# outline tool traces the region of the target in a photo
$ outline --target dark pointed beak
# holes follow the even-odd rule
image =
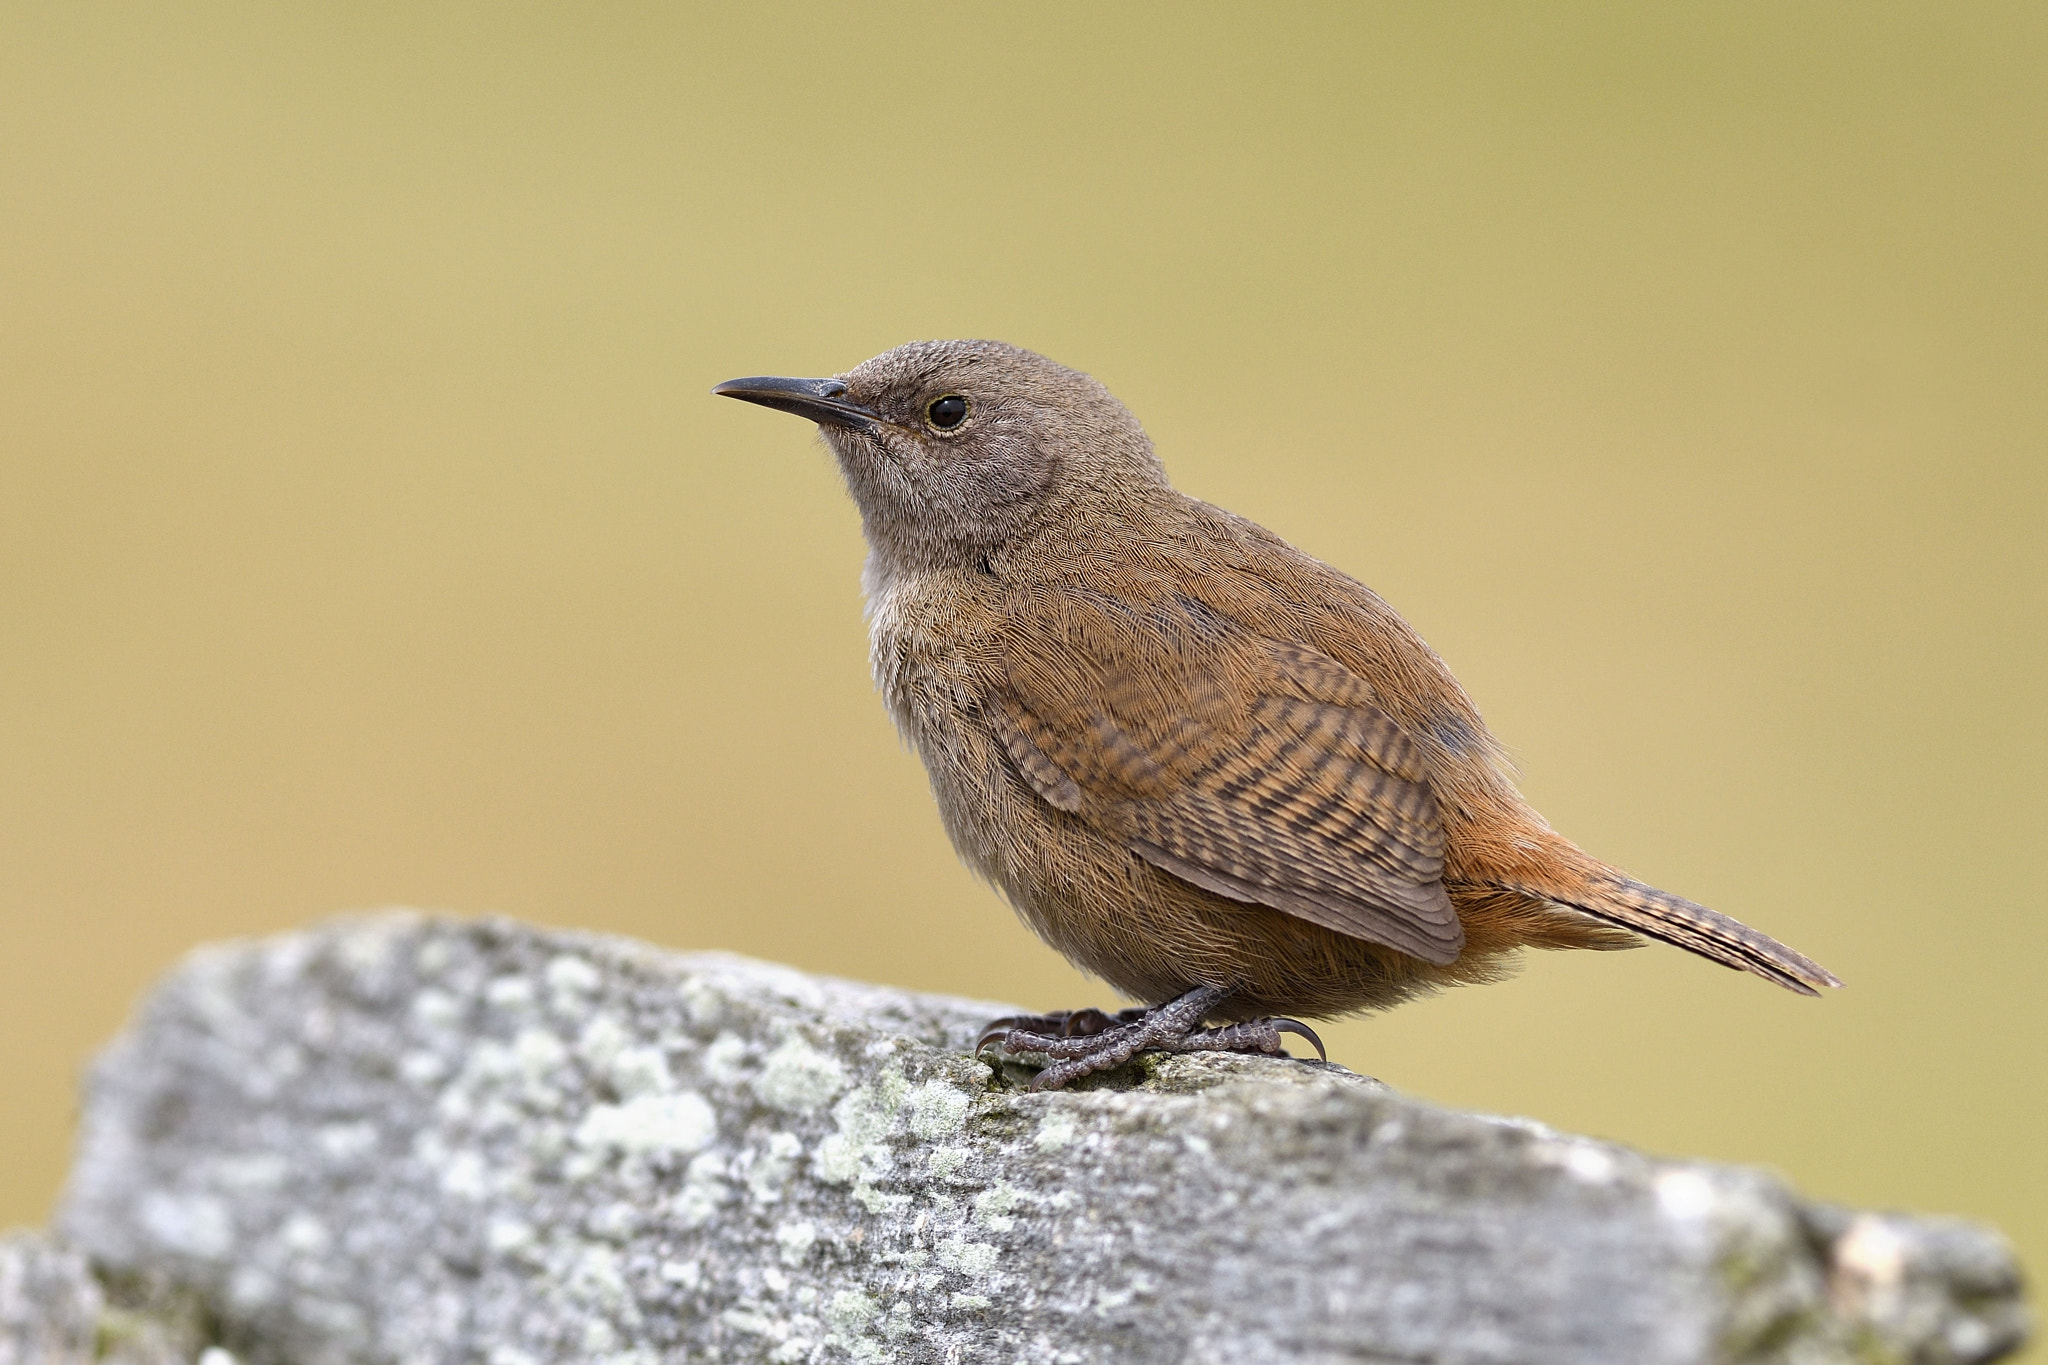
[[[818,379],[760,376],[725,381],[711,390],[715,395],[735,398],[805,417],[817,422],[860,430],[870,430],[883,420],[877,412],[845,399],[846,385],[837,379]]]

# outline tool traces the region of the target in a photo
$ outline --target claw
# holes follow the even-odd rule
[[[1299,1021],[1289,1018],[1274,1018],[1269,1021],[1276,1033],[1287,1034],[1294,1034],[1303,1038],[1314,1047],[1321,1061],[1327,1063],[1327,1051],[1321,1039],[1311,1028]]]
[[[978,1036],[973,1051],[977,1056],[982,1052],[989,1049],[997,1040],[1008,1033],[1020,1022],[1022,1017],[1007,1017],[992,1021],[984,1027]]]
[[[1088,1007],[1069,1013],[1061,1025],[1060,1034],[1065,1037],[1094,1036],[1116,1026],[1118,1020],[1099,1009]]]
[[[1058,1088],[1065,1083],[1067,1076],[1063,1071],[1050,1066],[1035,1074],[1027,1085],[1028,1093],[1039,1093]]]
[[[1060,1034],[1066,1015],[1044,1016],[1009,1016],[993,1020],[983,1028],[978,1036],[974,1051],[977,1055],[1002,1039],[1005,1035],[1015,1032],[1026,1032],[1038,1034]]]

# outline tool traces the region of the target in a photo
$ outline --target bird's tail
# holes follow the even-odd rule
[[[1819,995],[1819,987],[1840,987],[1842,982],[1817,963],[1772,938],[1716,911],[1634,880],[1595,862],[1594,869],[1554,884],[1512,883],[1510,888],[1575,908],[1599,919],[1688,950],[1732,968],[1747,971],[1802,995]]]

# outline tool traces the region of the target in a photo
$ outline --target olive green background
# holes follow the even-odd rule
[[[1175,479],[1374,584],[1438,646],[1516,754],[1537,807],[1596,854],[1784,937],[1851,983],[1814,1002],[1666,949],[1533,960],[1521,978],[1330,1028],[1335,1058],[1421,1095],[1683,1153],[1774,1165],[1822,1197],[1991,1218],[2048,1266],[2042,642],[2048,618],[2048,11],[2038,6],[1125,7],[13,6],[0,14],[0,1222],[42,1219],[64,1168],[78,1070],[150,980],[193,943],[388,903],[492,912],[770,956],[805,968],[1050,1007],[1106,1002],[961,869],[866,677],[857,518],[807,424],[706,394],[731,375],[830,373],[913,337],[1000,336],[1098,374],[1146,420]]]

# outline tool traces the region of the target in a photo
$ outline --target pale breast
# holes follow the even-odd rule
[[[1009,770],[984,715],[989,636],[999,620],[980,584],[954,582],[935,576],[884,576],[871,570],[866,577],[871,663],[877,688],[898,729],[924,763],[942,820],[956,851],[972,869],[1014,893],[1017,869],[1007,866],[1004,850],[1014,845],[1017,821],[1032,818],[1031,799]]]
[[[917,579],[876,573],[872,560],[865,580],[871,668],[876,687],[905,741],[924,753],[931,723],[930,697],[951,671],[945,662],[950,650],[930,586]]]

